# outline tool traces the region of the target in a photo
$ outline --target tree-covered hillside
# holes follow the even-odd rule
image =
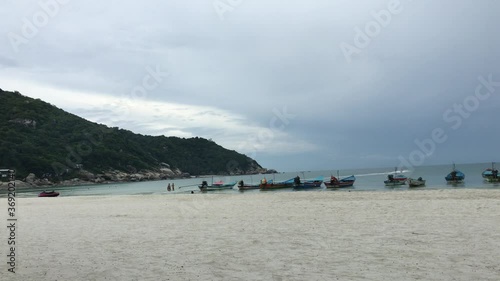
[[[18,177],[24,177],[29,173],[33,173],[38,177],[46,177],[53,180],[74,177],[78,170],[83,169],[92,173],[101,173],[106,171],[115,170],[131,173],[148,170],[156,170],[167,167],[194,175],[205,174],[220,174],[253,173],[261,169],[260,165],[250,158],[235,151],[225,149],[212,141],[197,137],[187,139],[175,137],[155,136],[145,136],[117,128],[112,128],[91,122],[62,110],[38,99],[34,99],[24,96],[17,92],[8,92],[0,89],[0,168],[16,168]]]

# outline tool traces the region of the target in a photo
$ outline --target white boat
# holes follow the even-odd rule
[[[409,187],[418,187],[425,186],[426,180],[424,180],[420,177],[417,179],[409,178],[408,181]]]
[[[397,168],[396,166],[394,174],[390,174],[387,176],[387,180],[383,181],[386,186],[398,186],[405,185],[407,180],[407,177],[402,174],[397,174]]]

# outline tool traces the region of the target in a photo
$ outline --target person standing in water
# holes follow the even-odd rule
[[[167,187],[167,191],[169,191],[170,193],[171,189],[170,182]]]
[[[172,191],[176,190],[175,189],[174,184],[173,182],[171,186],[172,187]]]

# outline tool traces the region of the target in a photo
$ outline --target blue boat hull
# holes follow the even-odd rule
[[[455,173],[455,175],[453,175],[453,172],[449,173],[445,178],[446,181],[450,183],[459,183],[464,181],[465,177],[465,176],[462,172],[458,171],[454,171]]]

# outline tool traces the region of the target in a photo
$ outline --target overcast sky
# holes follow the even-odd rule
[[[498,161],[500,92],[500,1],[490,0],[400,0],[311,0],[307,1],[247,0],[96,1],[58,0],[19,1],[7,0],[0,3],[0,88],[43,100],[89,120],[143,134],[210,138],[225,147],[249,155],[265,167],[285,171],[379,167],[391,167],[404,164],[418,165]]]

